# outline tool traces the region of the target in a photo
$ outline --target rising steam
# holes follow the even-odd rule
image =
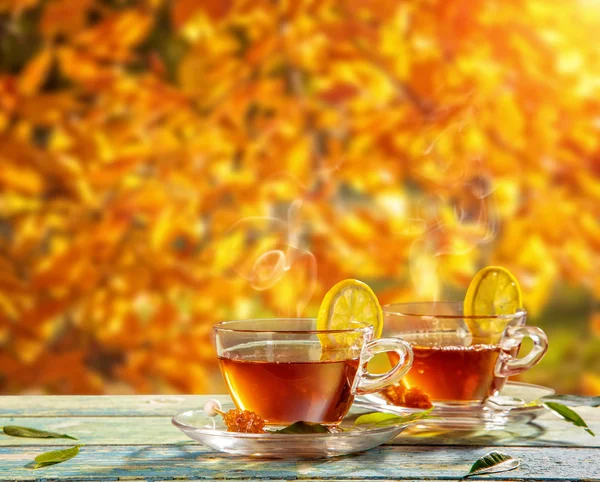
[[[491,242],[496,238],[499,217],[491,178],[485,173],[480,160],[480,153],[469,145],[468,132],[474,125],[471,118],[456,123],[442,130],[424,150],[424,158],[434,166],[433,172],[443,173],[444,184],[439,186],[439,193],[445,193],[444,197],[437,193],[425,197],[419,202],[409,225],[410,235],[418,228],[419,233],[411,246],[409,260],[411,275],[417,297],[423,300],[438,300],[441,294],[443,277],[440,273],[441,256],[465,256],[473,250]],[[476,172],[467,175],[468,170]],[[470,164],[471,169],[464,168]]]
[[[234,268],[235,272],[249,282],[253,289],[260,291],[269,290],[282,280],[285,275],[294,275],[293,269],[304,269],[304,277],[307,281],[299,287],[300,291],[296,297],[295,316],[301,316],[304,309],[310,300],[315,290],[317,277],[317,263],[314,255],[304,246],[302,232],[303,228],[300,218],[300,211],[303,201],[295,200],[290,205],[285,219],[272,216],[256,217],[246,217],[237,222],[231,227],[230,232],[237,230],[247,233],[246,240],[248,257],[241,263]],[[280,315],[290,315],[290,313],[280,313]]]

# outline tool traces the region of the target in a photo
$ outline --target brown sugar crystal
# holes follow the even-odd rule
[[[391,385],[383,389],[380,393],[387,401],[394,405],[400,406],[404,406],[404,398],[407,388],[402,384],[397,384],[395,385]]]
[[[256,433],[264,433],[265,421],[257,414],[255,412],[237,409],[233,409],[222,415],[228,431],[231,432]]]
[[[420,389],[416,387],[413,387],[408,390],[405,395],[404,400],[404,406],[407,407],[413,408],[428,409],[432,407],[431,401],[428,395]]]
[[[389,386],[380,392],[383,397],[389,402],[394,405],[407,407],[410,408],[416,408],[427,409],[432,407],[431,401],[428,395],[419,388],[415,387],[409,389],[408,390],[404,384],[400,383],[400,384]]]

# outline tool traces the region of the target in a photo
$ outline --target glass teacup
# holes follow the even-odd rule
[[[402,340],[385,338],[373,339],[373,328],[354,324],[349,329],[324,331],[316,329],[316,319],[258,319],[224,322],[214,326],[213,333],[221,371],[233,400],[238,408],[255,412],[271,424],[289,424],[298,421],[316,422],[326,424],[339,424],[347,413],[356,395],[374,392],[399,381],[411,367],[413,359],[412,351],[408,343]],[[375,354],[392,351],[395,355],[395,362],[390,370],[382,374],[370,374],[366,368],[367,363]]]
[[[518,374],[536,365],[547,351],[548,341],[544,332],[538,327],[526,326],[526,311],[519,311],[513,314],[470,317],[463,315],[463,304],[451,302],[425,302],[421,303],[401,303],[384,306],[384,324],[383,335],[387,337],[399,337],[410,343],[414,356],[413,368],[401,382],[408,388],[416,387],[429,396],[434,405],[461,405],[480,404],[488,397],[498,395],[509,376]],[[522,358],[516,358],[524,337],[529,337],[533,342],[533,349]],[[390,355],[390,361],[394,362],[394,356]]]

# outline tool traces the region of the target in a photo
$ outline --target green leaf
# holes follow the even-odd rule
[[[421,419],[434,418],[429,415],[433,408],[430,409],[420,412],[403,416],[384,412],[375,412],[359,416],[355,421],[355,425],[372,425],[380,427],[395,425],[407,424]]]
[[[37,469],[56,464],[69,460],[78,455],[81,444],[73,447],[44,453],[37,456],[34,459],[36,463],[34,469]]]
[[[61,434],[54,432],[39,430],[34,428],[17,426],[5,426],[1,429],[3,429],[4,433],[8,435],[17,437],[38,438],[65,438],[74,440],[78,440],[76,438],[66,434]]]
[[[355,425],[377,424],[378,423],[384,422],[391,419],[396,419],[400,417],[396,414],[381,412],[373,412],[371,413],[365,414],[358,417],[355,421]]]
[[[600,407],[600,397],[598,396],[594,397],[588,396],[571,395],[565,394],[558,395],[554,395],[542,397],[541,400],[543,402],[549,401],[556,402],[564,402],[565,405],[574,406],[583,406]]]
[[[595,436],[594,432],[590,429],[584,420],[574,411],[568,407],[562,404],[555,402],[544,402],[543,405],[554,413],[560,417],[576,426],[584,428],[590,435]]]
[[[272,431],[272,433],[291,434],[323,433],[330,433],[330,431],[327,427],[317,423],[298,421],[280,430]]]
[[[477,460],[472,466],[469,472],[465,477],[482,474],[489,473],[503,472],[515,469],[520,465],[520,461],[507,454],[500,452],[492,451]]]

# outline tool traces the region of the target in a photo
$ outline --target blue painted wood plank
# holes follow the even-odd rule
[[[106,417],[119,416],[142,417],[151,416],[171,416],[182,411],[194,409],[201,409],[207,400],[216,398],[222,402],[231,402],[229,395],[220,395],[156,395],[104,396],[0,396],[0,417],[23,417],[84,416]],[[577,412],[581,414],[592,428],[600,431],[600,407],[577,407]],[[543,416],[543,425],[549,424],[553,427],[558,419],[550,414]]]
[[[240,458],[214,452],[199,445],[164,446],[125,446],[109,447],[97,446],[83,447],[77,457],[61,464],[34,471],[26,467],[36,455],[48,449],[39,447],[0,447],[0,479],[23,480],[35,480],[39,478],[66,480],[119,480],[127,478],[139,478],[148,480],[167,479],[208,479],[212,480],[243,479],[306,479],[333,480],[351,478],[359,480],[386,479],[400,480],[429,478],[458,479],[465,475],[474,461],[492,449],[492,447],[445,447],[383,446],[364,453],[334,459],[315,461],[283,461]],[[484,478],[495,480],[571,480],[600,478],[600,466],[597,448],[551,448],[511,447],[503,450],[521,460],[521,467],[513,472],[489,475]]]
[[[569,446],[592,447],[600,448],[600,436],[593,437],[580,427],[576,427],[549,412],[532,423],[510,425],[503,430],[449,431],[436,431],[425,430],[418,426],[409,427],[398,436],[392,443],[402,445],[408,444],[417,445],[492,445],[499,446],[516,445],[539,446]],[[600,408],[586,407],[577,407],[576,411],[583,417],[594,432],[600,435]]]
[[[119,445],[123,444],[160,445],[183,442],[189,439],[171,424],[171,417],[61,417],[18,418],[20,417],[0,418],[0,426],[9,425],[18,425],[69,434],[88,444]],[[541,424],[526,424],[499,431],[455,432],[432,432],[416,428],[408,428],[389,444],[399,445],[455,445],[496,446],[524,445],[537,446],[583,446],[600,448],[600,437],[592,437],[580,428],[576,428],[549,414]],[[58,444],[68,445],[72,442],[67,439],[36,439],[11,437],[0,433],[0,446]]]
[[[33,419],[32,418],[0,418],[0,427],[6,425],[16,425],[23,426],[60,433],[65,433],[78,439],[80,443],[99,445],[120,445],[124,444],[131,445],[160,445],[192,441],[172,424],[170,417],[145,417],[141,418],[113,417],[57,417],[47,418],[41,417]],[[31,445],[72,445],[74,440],[64,439],[49,439],[19,438],[6,435],[0,429],[0,446]]]
[[[71,415],[88,416],[171,416],[182,411],[202,408],[206,400],[210,398],[217,398],[223,401],[231,399],[226,395],[214,396],[190,395],[153,395],[113,396],[107,395],[105,396],[0,396],[0,417],[24,416],[29,417],[67,416]]]

